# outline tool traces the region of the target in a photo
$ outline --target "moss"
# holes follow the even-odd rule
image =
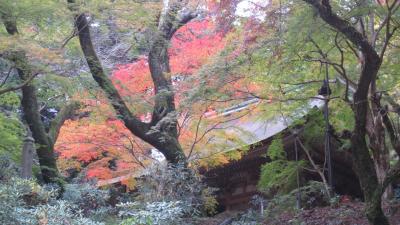
[[[5,116],[3,113],[0,113],[0,141],[1,139],[0,148],[0,153],[5,153],[7,154],[16,162],[20,161],[21,157],[21,150],[22,146],[23,134],[24,131],[19,121],[15,118]]]

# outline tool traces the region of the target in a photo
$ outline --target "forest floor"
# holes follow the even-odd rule
[[[270,217],[266,217],[261,225],[339,225],[369,225],[364,213],[364,203],[360,202],[348,202],[346,203],[342,203],[335,207],[331,206],[323,207],[319,207],[307,210],[303,210],[295,212],[282,212],[281,214]],[[230,224],[230,219],[242,213],[237,211],[226,211],[213,217],[201,219],[192,224],[201,225],[213,225]],[[385,207],[385,213],[389,218],[392,225],[400,225],[400,204],[395,207]]]
[[[335,207],[331,206],[323,207],[319,207],[308,210],[303,210],[299,212],[295,213],[286,212],[276,216],[273,220],[268,219],[264,224],[267,225],[287,225],[291,224],[314,225],[369,225],[364,213],[364,203],[360,202],[349,202],[347,203],[342,203],[338,206]],[[392,225],[400,225],[400,206],[397,205],[396,207],[385,207],[385,213],[389,218]]]

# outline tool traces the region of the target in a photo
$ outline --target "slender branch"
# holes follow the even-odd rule
[[[0,85],[0,87],[4,86],[8,79],[12,71],[13,68],[14,70],[14,67],[10,67],[6,75],[6,76],[3,81]]]
[[[24,82],[16,86],[8,87],[9,88],[0,89],[0,95],[8,92],[15,91],[24,87],[30,84],[33,79],[38,75],[41,73],[38,72],[31,75],[31,76],[24,80]]]
[[[296,135],[295,139],[300,145],[304,152],[305,152],[309,162],[310,162],[314,169],[319,175],[321,179],[322,180],[327,193],[329,198],[331,198],[331,192],[328,183],[326,179],[323,171],[321,171],[320,167],[316,164],[311,155],[308,149],[307,148],[297,136]]]

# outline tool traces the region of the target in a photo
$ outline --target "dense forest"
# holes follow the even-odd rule
[[[209,225],[352,224],[394,225],[400,223],[400,0],[86,0],[0,0],[0,225],[37,224],[41,225],[80,224],[162,225],[177,224]]]

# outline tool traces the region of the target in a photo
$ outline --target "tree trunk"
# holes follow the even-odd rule
[[[79,13],[75,15],[75,29],[77,30],[81,48],[89,68],[94,79],[106,94],[111,104],[115,110],[119,118],[123,121],[125,125],[133,134],[156,148],[166,157],[167,161],[173,163],[186,162],[186,157],[180,144],[179,144],[177,128],[177,118],[171,80],[166,74],[170,72],[168,54],[167,49],[169,41],[175,31],[182,25],[188,22],[194,15],[190,14],[186,14],[177,20],[176,16],[178,7],[170,7],[174,12],[168,12],[162,15],[166,17],[159,20],[164,22],[159,25],[159,33],[156,34],[149,55],[149,62],[152,79],[155,87],[156,97],[151,123],[145,123],[141,121],[134,115],[130,111],[115,87],[104,71],[100,61],[95,51],[90,34],[90,26],[84,13]],[[78,11],[77,3],[73,0],[68,0],[70,10],[76,12]]]
[[[43,181],[47,183],[58,183],[62,189],[62,180],[58,171],[54,154],[54,144],[58,134],[58,132],[64,122],[79,105],[75,103],[66,105],[67,110],[63,108],[62,112],[56,117],[55,121],[50,128],[50,136],[46,131],[45,127],[41,119],[37,97],[36,93],[36,89],[33,83],[29,82],[32,78],[32,71],[25,53],[23,50],[14,50],[6,57],[15,64],[19,78],[27,84],[21,87],[22,95],[21,103],[23,112],[23,116],[31,132],[36,144],[36,149],[39,160]],[[5,26],[8,34],[13,35],[19,34],[14,17],[5,14],[1,14]]]
[[[31,84],[22,88],[22,98],[21,103],[23,110],[24,114],[24,118],[32,132],[32,135],[37,145],[37,152],[41,168],[42,176],[45,182],[48,183],[58,182],[59,177],[59,173],[57,168],[56,161],[53,150],[53,144],[50,140],[46,132],[43,124],[40,117],[39,108],[36,96],[36,91],[34,86]],[[26,78],[25,72],[19,68],[18,70],[19,75],[22,81]]]
[[[381,109],[380,103],[381,99],[380,94],[377,93],[376,84],[376,78],[373,78],[370,87],[370,107],[367,116],[367,132],[369,139],[369,146],[371,150],[379,183],[382,184],[387,175],[390,168],[390,158],[389,151],[386,144],[386,138],[385,131]],[[388,201],[392,194],[392,189],[390,185],[384,192],[383,197],[383,201]]]
[[[382,210],[381,205],[381,185],[378,180],[374,162],[370,154],[366,140],[367,136],[367,127],[368,99],[368,95],[371,82],[375,79],[381,64],[381,59],[369,42],[361,33],[348,22],[336,15],[332,10],[329,0],[303,0],[307,3],[314,7],[317,11],[322,20],[323,20],[332,27],[340,32],[362,52],[365,59],[362,63],[362,67],[359,80],[353,98],[353,109],[355,120],[355,125],[351,139],[351,146],[354,170],[358,176],[364,194],[366,205],[366,214],[369,221],[375,225],[388,225],[389,223]]]

